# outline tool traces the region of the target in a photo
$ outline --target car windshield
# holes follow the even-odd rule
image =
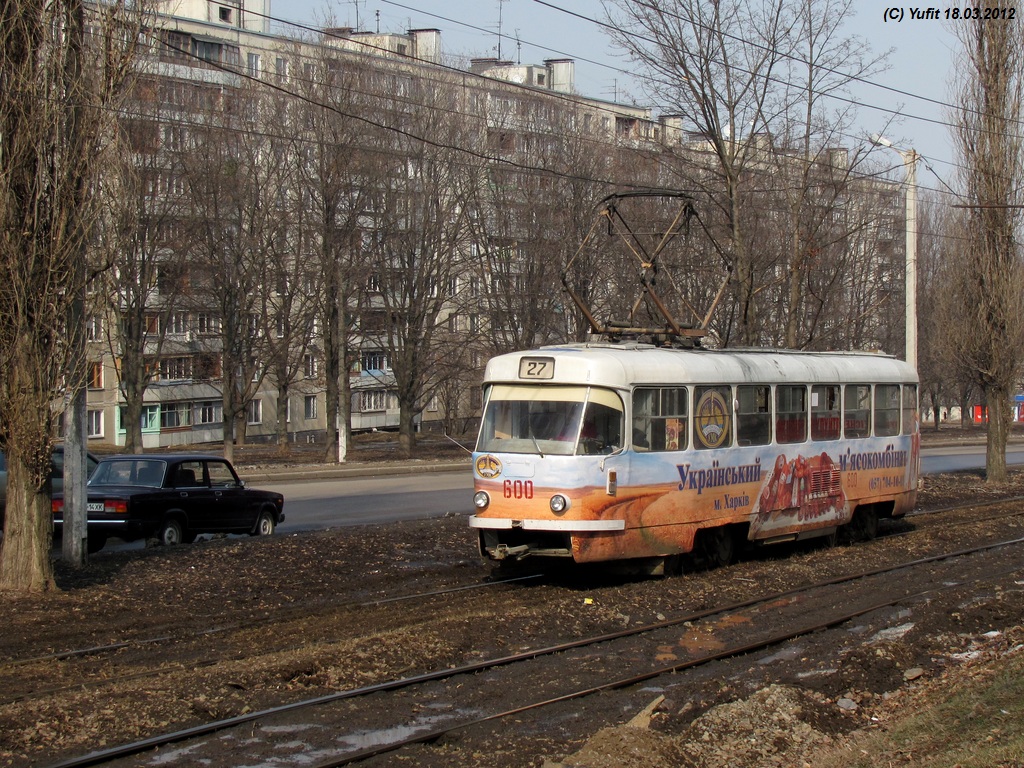
[[[479,452],[523,453],[549,455],[597,454],[610,452],[621,446],[622,420],[622,406],[619,397],[609,390],[581,387],[494,385],[484,414],[477,446]]]
[[[101,461],[89,482],[89,486],[123,486],[162,487],[164,475],[166,471],[166,462],[161,460],[138,458],[128,458],[124,459],[112,459]]]

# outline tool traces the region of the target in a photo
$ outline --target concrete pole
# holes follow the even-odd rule
[[[903,158],[906,169],[906,265],[905,286],[906,308],[906,361],[916,369],[918,364],[917,289],[917,196],[916,169],[919,156],[914,149],[908,151],[898,150]]]

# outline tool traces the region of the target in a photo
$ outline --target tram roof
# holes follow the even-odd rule
[[[905,362],[884,354],[868,352],[809,352],[759,349],[691,350],[661,347],[636,343],[571,343],[506,354],[490,359],[485,374],[486,382],[599,385],[622,388],[641,384],[764,383],[917,383],[917,371]],[[555,362],[553,376],[542,381],[520,377],[520,359],[533,357],[550,358]]]

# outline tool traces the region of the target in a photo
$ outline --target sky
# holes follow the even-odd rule
[[[318,25],[330,20],[338,26],[357,26],[363,30],[402,33],[409,29],[440,28],[444,53],[469,58],[498,56],[508,60],[537,65],[550,58],[576,59],[576,90],[584,96],[654,107],[646,99],[621,52],[613,46],[606,33],[590,19],[602,19],[601,0],[360,0],[272,0],[271,15],[280,19]],[[870,133],[882,133],[898,147],[917,150],[925,159],[916,179],[922,187],[944,190],[944,184],[954,185],[954,152],[949,133],[950,76],[959,46],[949,22],[939,19],[911,19],[908,6],[901,20],[886,19],[886,10],[899,7],[873,0],[862,0],[843,22],[843,32],[861,37],[876,55],[889,51],[889,69],[850,89],[852,98],[860,104],[856,126],[846,138],[848,145],[867,144]],[[899,156],[890,150],[881,150],[881,157],[888,153],[894,168],[902,164]],[[893,170],[893,178],[902,178],[902,170]]]

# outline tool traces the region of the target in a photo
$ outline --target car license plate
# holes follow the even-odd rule
[[[104,502],[87,502],[87,512],[104,512]]]

